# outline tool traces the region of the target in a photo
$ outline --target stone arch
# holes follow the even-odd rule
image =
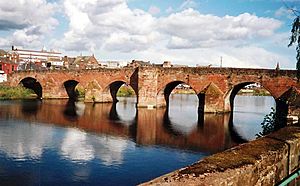
[[[36,78],[30,77],[26,77],[22,79],[19,84],[21,84],[26,88],[32,89],[36,94],[37,94],[38,98],[42,98],[43,93],[41,83],[40,85],[40,81],[39,83]]]
[[[108,102],[118,102],[117,95],[117,93],[121,86],[124,85],[128,86],[134,90],[135,95],[137,95],[137,93],[129,83],[128,85],[125,81],[121,80],[117,80],[112,82],[103,90],[102,96],[103,94],[103,99],[106,100],[112,100]]]
[[[286,102],[279,97],[278,99],[274,94],[269,88],[265,86],[261,83],[253,81],[249,81],[245,82],[241,82],[235,85],[230,89],[226,95],[225,100],[225,108],[232,112],[234,111],[234,100],[238,92],[244,87],[248,85],[256,83],[258,84],[270,93],[270,96],[272,96],[275,102],[276,105],[275,125],[276,123],[275,128],[276,130],[286,125],[286,119],[288,112],[288,106]]]
[[[78,98],[78,94],[75,89],[76,87],[79,83],[78,81],[74,80],[68,80],[63,83],[63,84],[66,90],[67,94],[69,98],[69,99],[74,100],[76,100]]]
[[[245,82],[241,82],[235,85],[226,93],[225,100],[225,110],[232,111],[233,111],[234,105],[234,99],[239,91],[246,86],[251,84],[255,84],[255,83],[260,85],[261,86],[270,93],[271,96],[276,100],[275,96],[272,93],[268,88],[262,85],[262,83],[253,81],[249,81]]]
[[[158,106],[164,106],[169,107],[169,100],[171,92],[175,89],[178,85],[183,84],[190,86],[191,89],[197,94],[195,90],[189,84],[184,81],[179,80],[175,80],[165,84],[159,91],[158,89],[157,96],[157,102]]]

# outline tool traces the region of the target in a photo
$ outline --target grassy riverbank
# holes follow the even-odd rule
[[[0,100],[20,99],[29,99],[36,98],[36,95],[33,90],[25,88],[21,86],[15,87],[11,87],[0,85]]]
[[[267,90],[263,89],[248,89],[248,90],[243,89],[239,91],[238,94],[238,95],[253,96],[269,96],[271,95]]]
[[[134,90],[130,87],[126,86],[121,86],[118,91],[117,94],[118,97],[130,97],[135,95],[135,94]]]

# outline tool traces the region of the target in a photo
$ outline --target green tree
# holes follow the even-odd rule
[[[290,42],[288,45],[288,47],[293,46],[291,45],[296,44],[296,52],[297,52],[296,56],[296,60],[297,78],[299,82],[300,76],[300,16],[299,12],[295,10],[290,8],[290,10],[294,13],[296,17],[293,22],[291,31]]]

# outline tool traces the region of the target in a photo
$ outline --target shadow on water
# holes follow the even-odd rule
[[[63,113],[66,118],[71,121],[76,121],[78,119],[78,115],[76,111],[76,108],[75,101],[71,99],[69,99],[66,104]]]
[[[117,102],[113,102],[111,106],[111,108],[109,114],[109,119],[113,121],[120,121],[121,120],[117,112]]]
[[[228,126],[229,132],[231,136],[232,140],[238,143],[245,143],[249,141],[247,140],[239,134],[235,128],[233,120],[233,112],[230,113],[230,114]]]
[[[33,115],[37,114],[38,111],[41,105],[41,100],[37,99],[33,99],[35,100],[21,100],[22,109],[22,113],[25,115]]]
[[[182,136],[182,133],[181,133],[177,131],[173,128],[173,125],[170,119],[169,114],[169,110],[167,106],[167,110],[166,108],[163,116],[163,125],[164,129],[168,131],[168,133],[169,133],[175,136]]]

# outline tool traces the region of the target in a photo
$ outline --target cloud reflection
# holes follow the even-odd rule
[[[123,139],[115,137],[107,136],[104,137],[96,139],[96,144],[102,144],[100,145],[95,145],[96,149],[95,150],[97,158],[101,159],[103,164],[108,166],[111,165],[115,165],[122,164],[123,162],[124,153],[123,153],[126,149],[128,145],[127,141]]]
[[[52,136],[53,132],[49,127],[41,125],[20,123],[16,124],[12,122],[7,122],[6,124],[1,126],[0,137],[0,149],[6,153],[9,157],[14,158],[18,160],[35,159],[40,159],[42,155],[44,149],[48,142],[52,140]]]
[[[89,144],[88,143],[87,138],[87,134],[84,132],[80,131],[76,129],[69,128],[66,132],[65,138],[63,140],[61,148],[62,155],[67,158],[74,161],[88,161],[93,159],[94,157],[94,151],[93,147]]]
[[[84,132],[77,129],[69,128],[67,131],[62,143],[61,150],[61,154],[66,158],[73,161],[77,161],[85,163],[94,159],[100,159],[104,165],[111,165],[122,164],[124,155],[123,151],[127,149],[127,140],[119,138],[108,136],[98,136],[88,135]]]

